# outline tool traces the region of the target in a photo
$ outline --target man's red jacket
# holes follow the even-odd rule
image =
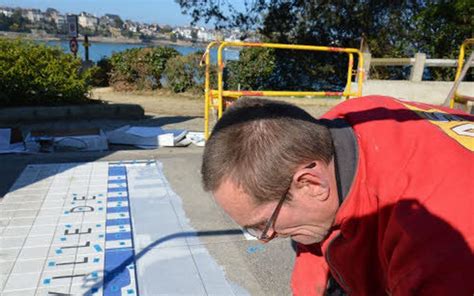
[[[292,280],[292,287],[295,295],[323,295],[326,289],[329,271],[349,295],[473,295],[474,291],[474,117],[450,109],[378,96],[371,96],[346,101],[340,104],[322,117],[326,119],[342,118],[351,126],[357,142],[358,152],[357,166],[348,194],[344,197],[336,218],[332,233],[320,244],[305,246],[299,244]]]

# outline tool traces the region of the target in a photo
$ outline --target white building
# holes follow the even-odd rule
[[[200,27],[197,32],[197,37],[198,41],[203,42],[209,42],[214,40],[214,33],[211,31],[209,31],[202,27]]]
[[[155,32],[159,32],[160,30],[160,26],[157,24],[154,23],[148,26],[148,27],[151,31]]]
[[[123,25],[124,29],[134,33],[138,32],[138,23],[135,22],[130,20],[126,20]]]
[[[82,11],[78,17],[78,21],[79,25],[85,28],[92,29],[94,29],[95,30],[98,24],[98,18],[90,14]]]
[[[120,16],[113,14],[106,14],[99,19],[99,23],[102,25],[115,27],[121,29],[122,25],[124,24],[120,17]]]
[[[173,34],[174,33],[180,36],[181,38],[191,40],[192,38],[192,28],[188,27],[179,27],[174,30],[173,29]]]
[[[12,8],[6,7],[0,7],[0,14],[2,14],[6,16],[7,17],[11,17],[13,14],[14,10]]]
[[[57,27],[57,28],[61,28],[65,26],[67,21],[65,15],[60,14],[60,12],[55,9],[51,8],[48,8],[45,13],[45,15],[46,19],[55,23]]]
[[[156,31],[155,31],[151,29],[149,28],[151,27],[142,27],[144,28],[140,28],[140,32],[145,35],[151,36],[155,34]]]
[[[35,23],[43,20],[44,18],[44,16],[40,9],[26,9],[22,11],[22,16],[28,19],[31,23]]]
[[[135,33],[137,33],[139,30],[139,24],[130,20],[126,20],[124,23],[124,28],[129,31]]]

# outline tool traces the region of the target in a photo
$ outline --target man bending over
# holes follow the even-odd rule
[[[228,109],[216,125],[206,145],[203,158],[202,173],[204,188],[213,193],[216,201],[232,219],[261,241],[267,242],[276,237],[288,237],[297,242],[297,256],[292,277],[292,287],[295,295],[324,295],[330,274],[349,295],[474,295],[474,118],[462,112],[424,104],[397,100],[389,97],[373,96],[348,100],[335,107],[320,119],[315,119],[298,107],[280,102],[257,99],[241,99]]]

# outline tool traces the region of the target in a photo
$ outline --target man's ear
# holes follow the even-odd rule
[[[309,165],[300,167],[293,176],[292,189],[295,193],[297,192],[305,196],[323,201],[329,199],[330,185],[330,171],[327,164],[319,160],[315,160]]]

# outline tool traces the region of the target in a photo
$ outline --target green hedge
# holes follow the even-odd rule
[[[54,105],[83,103],[88,102],[89,83],[91,76],[91,70],[81,71],[81,61],[69,54],[65,54],[61,48],[48,46],[28,41],[0,38],[0,106],[42,105]]]
[[[109,86],[109,80],[110,74],[112,71],[112,65],[109,57],[104,57],[98,61],[95,67],[92,68],[92,80],[91,82],[92,86],[97,87],[105,87]]]
[[[226,63],[224,83],[225,82],[225,89],[231,89],[235,90],[239,88],[243,90],[252,90],[273,89],[272,80],[276,67],[276,58],[274,49],[270,48],[256,48],[248,47],[241,50],[238,61],[229,61]]]
[[[226,61],[226,66],[224,75],[225,89],[242,89],[249,90],[272,89],[272,79],[275,73],[276,65],[276,57],[273,49],[265,48],[243,48],[240,53],[239,61]],[[198,66],[204,52],[198,52],[185,56],[179,55],[169,59],[164,72],[164,76],[167,81],[166,87],[175,92],[183,92],[191,90],[196,90],[203,91],[205,75],[205,67]],[[211,88],[217,89],[217,67],[214,63],[211,67],[210,80]]]
[[[135,48],[112,54],[110,61],[112,69],[109,74],[110,78],[109,83],[116,90],[123,91],[152,89],[164,87],[169,89],[176,93],[190,91],[198,91],[202,92],[204,88],[205,68],[199,65],[203,51],[184,56],[179,54],[175,49],[167,47],[156,47],[154,48]],[[248,90],[271,89],[276,69],[276,57],[274,49],[262,48],[243,48],[240,53],[239,61],[227,61],[224,75],[225,89],[243,89]],[[210,69],[211,88],[217,88],[217,66],[213,64]],[[165,85],[160,84],[164,77]],[[104,69],[104,65],[99,68]]]
[[[119,91],[148,90],[165,87],[176,93],[191,91],[204,91],[205,67],[199,65],[203,54],[202,51],[184,56],[178,53],[175,49],[167,47],[155,47],[153,48],[135,48],[116,53],[110,59],[104,59],[98,62],[98,69],[94,73],[94,85],[104,85],[104,78],[108,76],[110,85]],[[244,48],[240,53],[239,61],[227,61],[224,75],[225,89],[235,89],[239,88],[248,90],[271,89],[276,68],[276,58],[274,49],[262,48]],[[210,74],[211,88],[217,89],[217,66],[213,63]],[[164,86],[160,82],[164,80]]]
[[[203,90],[205,73],[205,67],[200,67],[199,65],[203,52],[197,52],[195,53],[184,56],[179,55],[168,60],[164,73],[167,81],[167,87],[176,93],[192,90]]]
[[[140,90],[160,88],[162,75],[168,59],[180,55],[175,49],[168,47],[157,47],[153,48],[135,48],[112,54],[111,60],[112,70],[110,74],[110,85],[114,87],[117,90]]]

